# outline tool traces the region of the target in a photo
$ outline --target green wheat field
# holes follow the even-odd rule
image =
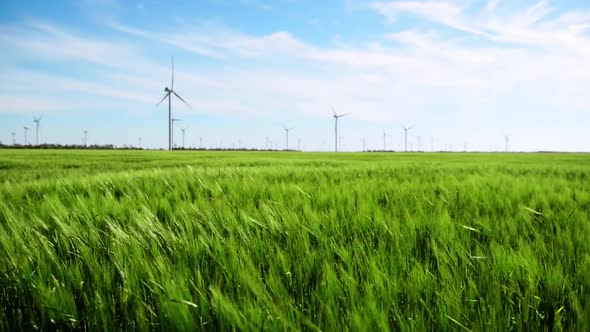
[[[590,154],[340,153],[250,152],[0,150],[0,331],[62,330],[163,330],[316,331],[453,330],[490,331],[590,330]]]

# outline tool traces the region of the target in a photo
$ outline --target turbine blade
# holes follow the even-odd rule
[[[173,90],[174,84],[174,57],[172,57],[172,73],[171,86],[171,90]]]
[[[184,99],[179,96],[176,92],[172,91],[173,94],[183,102],[192,110],[192,108]]]
[[[155,105],[158,106],[163,101],[170,95],[170,92],[166,93],[165,96]]]
[[[350,115],[352,113],[345,113],[338,116],[339,117],[343,117],[347,115]]]
[[[333,112],[334,116],[337,116],[337,114],[333,106],[331,105],[329,105]]]

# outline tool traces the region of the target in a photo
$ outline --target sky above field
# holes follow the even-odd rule
[[[403,125],[416,125],[407,138],[412,149],[503,150],[507,135],[511,151],[561,150],[590,152],[590,1],[429,0],[425,1],[355,0],[324,1],[276,0],[125,1],[121,0],[41,1],[3,1],[0,12],[0,141],[11,144],[14,131],[17,143],[24,143],[24,125],[33,128],[27,135],[31,143],[35,135],[33,118],[42,114],[40,142],[79,144],[86,129],[89,144],[138,145],[141,137],[142,147],[163,148],[167,146],[167,103],[156,106],[171,78],[171,56],[175,59],[175,90],[191,105],[192,109],[173,99],[173,117],[181,119],[175,126],[175,142],[182,145],[181,128],[186,128],[185,146],[263,148],[267,137],[274,148],[285,148],[285,126],[296,128],[290,132],[290,148],[309,150],[334,149],[334,124],[330,104],[340,113],[352,113],[338,122],[343,151],[361,150],[365,139],[367,149],[382,149],[385,131],[387,149],[403,149]]]

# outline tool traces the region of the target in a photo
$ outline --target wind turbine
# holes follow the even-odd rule
[[[169,150],[172,150],[173,144],[173,123],[174,119],[172,117],[172,107],[171,102],[172,98],[172,94],[174,95],[189,107],[189,110],[193,108],[181,97],[174,91],[174,59],[172,56],[172,75],[171,84],[170,88],[166,87],[164,88],[165,94],[164,96],[156,106],[157,106],[168,97],[169,113]]]
[[[36,128],[36,144],[34,145],[39,145],[39,132],[40,122],[43,116],[41,114],[41,116],[34,118],[34,120]]]
[[[505,137],[505,152],[508,152],[509,150],[509,137],[507,134]]]
[[[84,146],[86,147],[88,146],[87,141],[88,131],[86,130],[83,131],[84,137]]]
[[[29,129],[30,131],[30,128],[25,126],[23,127],[24,129],[24,144],[26,147],[27,143],[27,133]]]
[[[171,119],[171,124],[170,128],[172,131],[172,133],[174,133],[173,127],[174,129],[174,123],[180,121],[182,121],[182,119],[174,118]],[[173,138],[173,134],[172,136],[170,139],[170,144],[173,148],[174,141]]]
[[[418,136],[418,152],[421,152],[422,148],[422,143],[421,136]]]
[[[383,132],[383,151],[387,151],[386,144],[386,138],[388,134],[387,134],[385,130]]]
[[[405,133],[405,141],[404,139],[405,145],[405,152],[407,152],[408,151],[407,146],[407,137],[408,131],[414,128],[414,125],[410,126],[406,126],[402,125],[402,127]]]
[[[286,133],[286,149],[284,150],[288,150],[289,148],[289,144],[288,146],[289,140],[289,131],[294,129],[294,127],[290,128],[283,126],[284,129]]]
[[[333,112],[333,117],[335,120],[335,152],[338,152],[338,119],[345,116],[350,114],[351,113],[337,114],[334,108],[330,105],[331,108]]]
[[[184,150],[185,144],[185,135],[187,128],[181,128],[182,136],[182,147]]]
[[[16,132],[12,132],[11,135],[12,133],[12,142],[13,146],[16,145]]]

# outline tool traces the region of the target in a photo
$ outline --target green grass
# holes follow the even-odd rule
[[[576,154],[364,154],[106,151],[0,151],[0,331],[89,329],[94,330],[392,330],[590,330],[590,155]]]

